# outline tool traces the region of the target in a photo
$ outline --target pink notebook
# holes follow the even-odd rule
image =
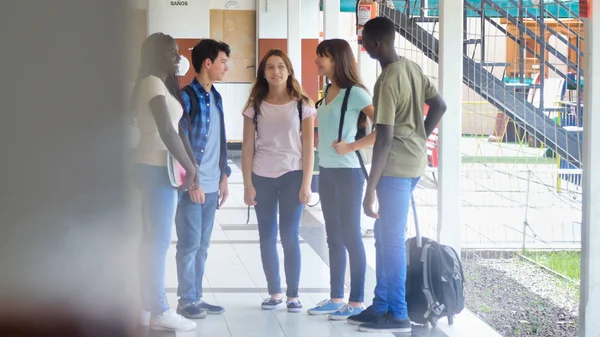
[[[172,186],[177,188],[181,187],[186,177],[186,171],[178,161],[169,153],[168,154],[167,161],[169,177]]]

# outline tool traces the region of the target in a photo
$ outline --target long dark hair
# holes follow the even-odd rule
[[[352,50],[348,42],[342,39],[329,39],[321,42],[317,47],[316,52],[318,56],[323,56],[328,57],[334,60],[335,66],[332,79],[340,88],[347,89],[354,86],[358,86],[368,92],[368,90],[361,80],[359,74],[357,63]],[[362,127],[366,126],[367,117],[364,113],[360,113],[358,124]]]
[[[317,47],[316,54],[319,56],[329,57],[335,61],[335,67],[332,80],[341,88],[348,88],[356,85],[368,91],[366,87],[362,82],[360,78],[356,60],[355,60],[353,52],[348,42],[342,39],[330,39],[322,41]]]
[[[179,79],[172,66],[172,57],[169,53],[175,44],[175,40],[169,35],[161,33],[155,33],[146,38],[142,45],[140,66],[131,98],[130,107],[132,110],[136,108],[140,84],[143,79],[149,76],[155,76],[159,77],[164,76],[165,71],[167,75],[164,81],[166,87],[171,94],[184,106],[182,100]]]
[[[273,49],[265,54],[260,63],[257,70],[257,77],[251,91],[249,98],[246,103],[244,110],[250,107],[259,107],[267,95],[269,90],[269,85],[265,77],[265,70],[268,59],[273,56],[281,57],[290,75],[288,78],[286,83],[288,94],[295,99],[302,100],[303,105],[308,106],[312,106],[313,104],[311,100],[303,92],[302,88],[294,75],[294,71],[290,59],[284,52],[279,49]]]

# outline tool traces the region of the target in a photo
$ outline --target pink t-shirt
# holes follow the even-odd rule
[[[261,105],[258,117],[258,131],[256,135],[255,146],[255,152],[253,166],[253,173],[261,177],[276,178],[281,176],[286,173],[302,169],[302,146],[300,132],[300,123],[296,100],[294,100],[282,105],[277,105],[264,102]],[[302,120],[316,115],[316,109],[303,103]],[[250,107],[243,112],[243,115],[252,119],[255,113],[254,108]]]

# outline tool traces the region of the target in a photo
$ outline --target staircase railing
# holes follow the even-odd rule
[[[549,145],[561,156],[577,167],[581,167],[581,149],[578,137],[559,126],[540,109],[528,102],[523,95],[519,95],[506,87],[505,83],[484,68],[484,64],[463,55],[463,64],[465,71],[463,75],[463,82],[481,96],[524,128],[530,134]],[[380,15],[392,19],[396,24],[397,31],[406,39],[414,45],[435,62],[439,62],[439,41],[433,35],[417,24],[408,16],[398,9],[381,6]]]

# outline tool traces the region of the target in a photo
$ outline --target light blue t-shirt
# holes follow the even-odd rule
[[[217,192],[219,188],[220,176],[219,160],[220,158],[221,131],[221,121],[214,94],[211,91],[210,96],[210,117],[208,120],[209,126],[207,136],[207,142],[200,166],[200,185],[205,193],[212,193]]]
[[[341,89],[338,95],[327,105],[324,99],[317,112],[318,124],[318,150],[319,166],[326,168],[361,168],[357,155],[353,152],[343,156],[339,155],[332,146],[337,141],[342,104],[346,89]],[[348,143],[354,143],[357,130],[357,123],[360,111],[366,107],[372,104],[372,98],[368,92],[359,86],[354,86],[351,90],[346,111],[342,135],[342,139]]]

